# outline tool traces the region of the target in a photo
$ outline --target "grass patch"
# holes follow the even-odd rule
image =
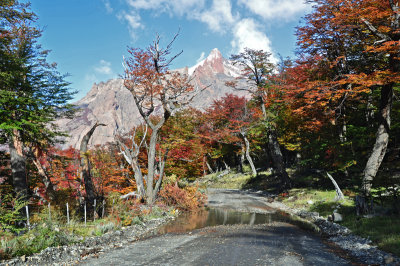
[[[31,230],[21,229],[21,235],[16,235],[11,231],[0,230],[0,260],[9,259],[13,257],[25,255],[28,256],[39,252],[48,247],[53,247],[67,245],[82,242],[88,237],[99,236],[127,225],[142,224],[150,220],[168,216],[174,216],[178,214],[174,208],[162,206],[154,206],[151,208],[145,208],[138,212],[126,213],[124,220],[118,219],[111,215],[104,219],[98,219],[94,221],[87,222],[86,225],[78,219],[71,219],[70,223],[66,224],[63,220],[59,218],[62,214],[54,212],[52,214],[52,220],[48,219],[46,208],[42,213],[32,217],[33,225]]]
[[[310,211],[314,211],[319,212],[321,216],[326,216],[332,213],[334,209],[340,209],[344,207],[354,207],[354,203],[352,199],[346,196],[345,195],[345,199],[339,202],[334,200],[336,195],[335,190],[321,190],[305,188],[296,188],[290,190],[288,194],[280,198],[284,203],[290,207],[300,209],[304,209]]]
[[[251,176],[250,166],[244,166],[244,173],[238,173],[237,171],[233,170],[229,173],[225,175],[218,177],[221,173],[221,172],[210,174],[200,178],[199,177],[196,181],[202,189],[210,188],[231,189],[248,189],[252,188],[257,189],[262,189],[266,190],[271,187],[271,180],[269,177],[271,172],[267,171],[259,172],[257,177]]]
[[[392,253],[400,257],[400,215],[378,216],[370,218],[360,218],[353,214],[348,213],[343,221],[343,225],[351,229],[354,233],[364,237],[370,239],[381,249]]]
[[[321,216],[326,217],[331,214],[336,209],[339,213],[343,215],[343,219],[342,225],[348,227],[353,233],[369,239],[381,249],[392,253],[400,257],[400,215],[387,215],[383,214],[370,218],[360,217],[356,215],[354,201],[352,197],[345,196],[345,200],[338,202],[334,200],[335,196],[335,190],[322,190],[303,188],[297,188],[295,189],[291,189],[288,194],[281,198],[282,202],[293,208],[302,209],[309,211],[318,212]],[[385,208],[386,206],[377,205],[376,207],[377,211]]]
[[[219,173],[210,174],[198,179],[197,181],[201,189],[202,188],[210,188],[233,189],[240,189],[252,178],[250,174],[244,174],[233,172],[230,173],[225,175],[221,177],[218,177]]]

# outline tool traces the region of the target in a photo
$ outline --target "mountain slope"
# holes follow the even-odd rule
[[[100,121],[108,126],[97,128],[93,135],[89,145],[104,144],[108,142],[112,142],[116,133],[121,133],[128,132],[132,127],[141,123],[140,115],[136,107],[131,93],[124,87],[122,79],[113,79],[106,82],[102,82],[94,85],[85,97],[75,103],[81,110],[72,120],[65,119],[59,120],[58,124],[62,130],[66,131],[71,136],[65,140],[66,142],[61,148],[73,147],[78,149],[81,139],[95,122]],[[231,93],[247,97],[248,93],[244,91],[236,91],[225,85],[225,82],[235,80],[240,74],[240,69],[233,65],[230,61],[225,59],[217,49],[213,49],[207,58],[192,67],[175,70],[190,75],[195,86],[208,87],[195,97],[192,106],[196,108],[204,109],[208,107],[213,101],[222,97],[227,93]],[[246,82],[241,80],[242,85],[245,86]]]

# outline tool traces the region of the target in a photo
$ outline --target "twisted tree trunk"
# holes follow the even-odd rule
[[[80,164],[81,168],[81,172],[85,183],[86,198],[88,213],[92,215],[94,206],[93,207],[95,196],[94,191],[94,187],[90,171],[90,164],[87,152],[87,149],[88,143],[95,130],[98,126],[105,126],[107,125],[96,122],[92,127],[85,135],[81,140],[80,149],[81,160]]]
[[[241,133],[241,134],[245,143],[245,155],[247,160],[250,165],[252,171],[252,175],[255,176],[257,176],[257,172],[252,159],[250,155],[250,144],[247,138],[246,133],[242,132]]]
[[[361,214],[367,214],[373,210],[373,204],[371,196],[371,192],[372,182],[376,175],[385,155],[389,141],[389,135],[391,120],[391,113],[393,98],[393,90],[394,82],[389,82],[381,87],[380,94],[380,105],[378,117],[378,129],[376,135],[376,140],[371,154],[368,160],[363,173],[361,190],[362,194],[358,196],[358,200],[356,205],[357,211]],[[391,30],[385,33],[376,28],[365,18],[361,18],[361,20],[374,35],[385,41],[400,42],[400,9],[398,1],[389,1],[390,8],[393,12],[390,19],[390,28]],[[388,69],[393,73],[399,74],[400,68],[399,52],[394,53],[389,53],[388,64]]]
[[[39,160],[35,156],[32,160],[38,171],[38,174],[41,176],[43,184],[45,185],[46,194],[49,198],[51,200],[55,200],[56,195],[53,184],[50,179],[42,165]]]
[[[381,102],[379,114],[379,120],[378,129],[376,135],[376,140],[371,154],[367,162],[364,172],[362,182],[362,191],[364,196],[369,197],[371,192],[372,182],[377,173],[377,172],[386,153],[387,148],[389,141],[389,134],[391,119],[391,111],[393,95],[393,89],[391,84],[389,85],[385,85],[381,90]]]

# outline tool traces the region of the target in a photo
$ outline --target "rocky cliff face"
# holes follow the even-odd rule
[[[89,144],[90,146],[112,142],[116,133],[124,133],[129,131],[134,126],[140,124],[142,120],[134,102],[133,97],[129,91],[125,88],[121,79],[114,79],[106,82],[95,84],[85,97],[74,103],[81,109],[74,119],[62,119],[57,122],[61,129],[67,132],[71,136],[65,140],[66,142],[61,148],[73,147],[78,149],[82,138],[94,123],[98,121],[106,124],[106,127],[98,127],[94,133]],[[189,74],[193,79],[194,86],[208,87],[195,97],[192,106],[201,109],[207,108],[213,101],[222,97],[227,93],[231,93],[243,96],[250,96],[244,91],[237,91],[225,85],[225,82],[235,80],[240,74],[240,69],[235,66],[228,60],[224,59],[218,49],[213,49],[208,57],[192,67],[177,70]],[[245,81],[240,81],[243,86],[247,86]]]

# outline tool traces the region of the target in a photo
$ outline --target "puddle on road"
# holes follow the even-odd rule
[[[160,228],[158,232],[159,234],[174,233],[182,233],[211,226],[224,225],[246,224],[250,225],[263,224],[269,224],[273,222],[288,222],[288,217],[279,212],[269,213],[240,212],[224,209],[209,209],[191,213],[185,213],[170,223]]]

